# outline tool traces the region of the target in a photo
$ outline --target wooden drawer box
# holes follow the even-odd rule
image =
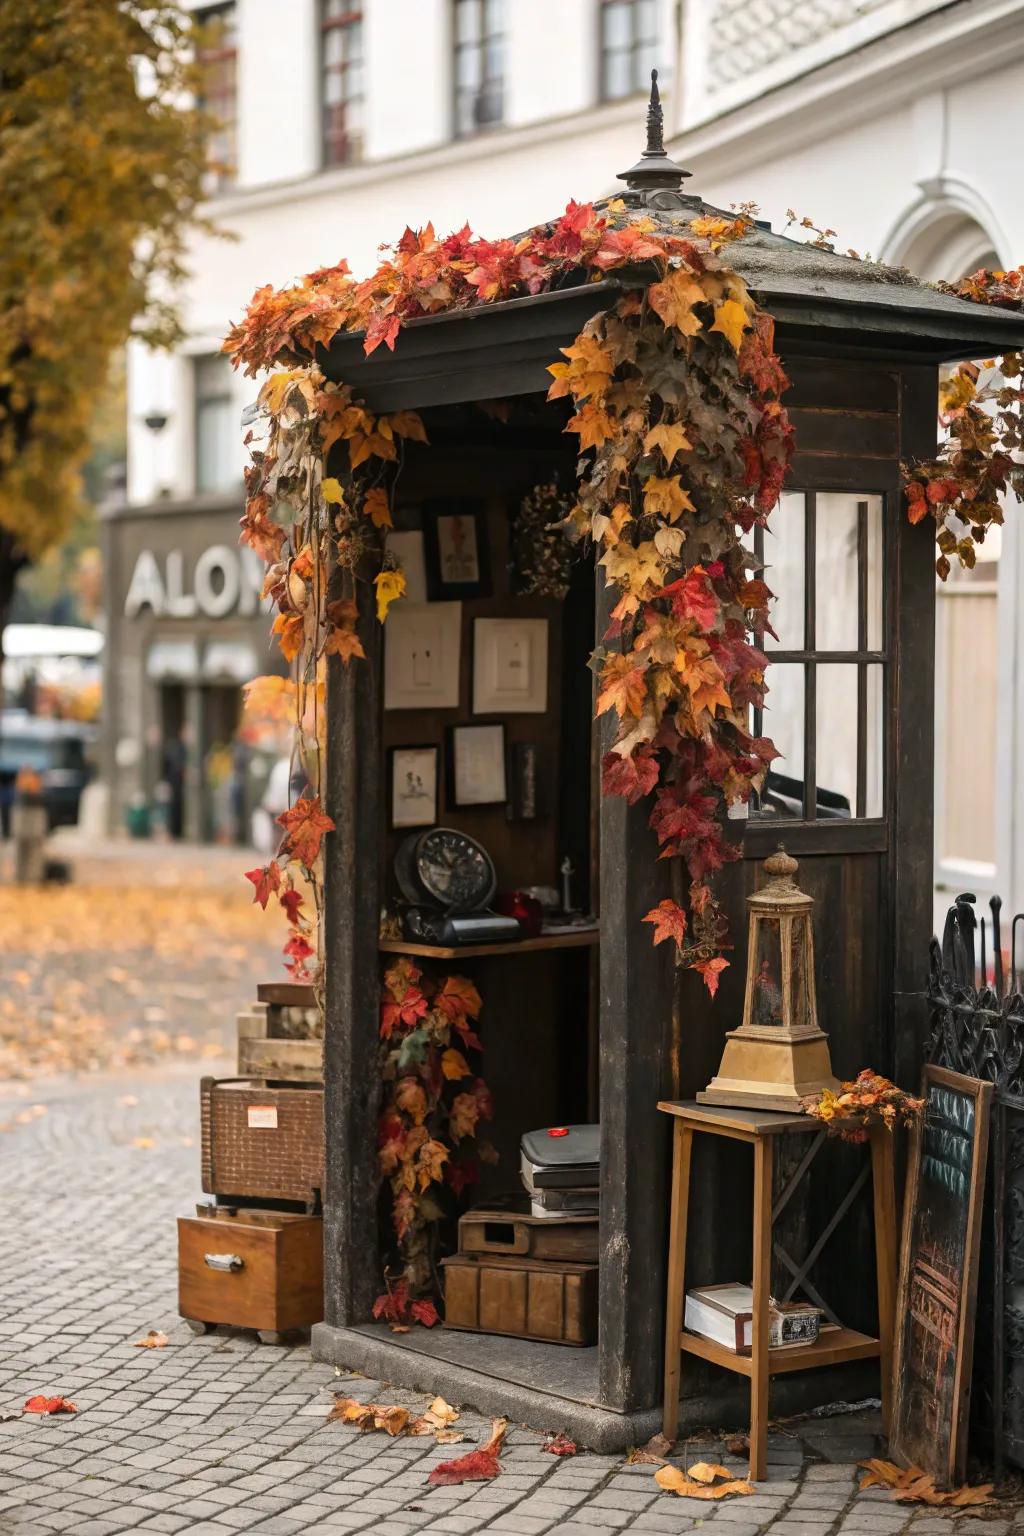
[[[445,1284],[445,1327],[583,1346],[597,1342],[598,1295],[598,1265],[493,1257],[473,1257],[460,1254],[443,1261]]]
[[[272,1081],[323,1083],[323,1055],[322,1022],[312,987],[294,983],[275,983],[259,985],[257,1002],[237,1016],[237,1068],[239,1076]]]
[[[321,1218],[273,1212],[246,1211],[218,1212],[217,1217],[179,1217],[179,1313],[189,1320],[207,1325],[224,1324],[275,1334],[308,1327],[323,1318],[323,1246]]]
[[[204,1078],[201,1083],[202,1190],[224,1196],[251,1196],[267,1200],[293,1200],[312,1207],[324,1187],[323,1089],[317,1086],[291,1087],[270,1086],[243,1080]]]
[[[470,1211],[459,1219],[459,1251],[461,1255],[484,1254],[581,1263],[596,1263],[599,1256],[599,1231],[597,1218],[583,1216],[554,1221],[511,1210],[479,1210]]]

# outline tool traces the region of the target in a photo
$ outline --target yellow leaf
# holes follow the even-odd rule
[[[406,578],[400,570],[383,570],[374,578],[376,590],[377,615],[379,622],[384,623],[391,604],[403,596],[406,590]]]
[[[340,482],[334,477],[327,477],[321,483],[321,494],[324,501],[333,505],[344,505],[344,495]]]
[[[643,444],[645,452],[651,452],[654,447],[658,447],[661,451],[666,466],[670,466],[678,452],[691,449],[693,445],[686,435],[684,428],[678,423],[660,422],[647,433]]]
[[[368,491],[363,501],[363,510],[376,528],[389,528],[393,526],[387,492],[383,486],[375,486]]]
[[[693,1479],[675,1466],[667,1465],[659,1468],[655,1474],[655,1480],[660,1487],[679,1496],[705,1500],[715,1500],[733,1495],[748,1495],[754,1492],[754,1486],[747,1480],[732,1480],[712,1485]],[[697,1464],[701,1468],[707,1464]]]
[[[428,439],[421,417],[414,411],[401,411],[390,415],[386,419],[394,433],[412,440],[427,443]]]
[[[258,406],[265,409],[273,416],[280,414],[295,382],[302,376],[304,369],[292,369],[273,374],[261,387],[258,397]]]
[[[695,305],[705,301],[706,296],[702,288],[686,268],[677,268],[662,282],[651,286],[647,293],[651,306],[667,327],[673,327],[684,336],[692,336],[702,328],[702,322],[693,312]]]
[[[462,1053],[457,1049],[453,1047],[444,1051],[442,1058],[442,1069],[444,1077],[449,1080],[456,1081],[471,1075],[471,1071]]]
[[[614,365],[611,354],[592,336],[583,333],[571,347],[561,349],[568,362],[549,365],[548,370],[555,379],[548,392],[548,398],[552,399],[571,394],[575,400],[587,398],[597,403],[603,400],[611,381]]]
[[[732,299],[727,299],[715,308],[715,321],[710,330],[725,335],[735,351],[739,351],[743,337],[743,331],[751,326],[751,321],[743,305]]]
[[[732,1472],[719,1464],[712,1464],[704,1462],[700,1462],[688,1468],[688,1476],[692,1479],[705,1484],[713,1484],[718,1477],[728,1481],[732,1481]]]
[[[689,495],[682,487],[678,476],[664,478],[651,475],[644,483],[644,508],[647,514],[664,516],[670,523],[674,523],[686,511],[693,511],[694,507]]]
[[[599,406],[593,403],[587,403],[568,422],[565,431],[575,432],[579,435],[581,451],[592,447],[599,447],[610,437],[614,435],[615,423],[612,417]]]

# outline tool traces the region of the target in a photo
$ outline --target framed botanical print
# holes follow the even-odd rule
[[[452,726],[448,728],[448,802],[451,808],[504,804],[507,798],[505,730],[502,723]]]
[[[474,620],[473,693],[473,712],[478,714],[543,713],[547,709],[548,657],[548,625],[545,619],[498,618]]]
[[[459,702],[461,635],[461,603],[412,603],[403,599],[392,608],[384,628],[384,706],[386,710],[456,708]]]
[[[437,746],[393,747],[389,754],[390,765],[389,821],[391,828],[409,828],[435,825],[437,821],[439,753]]]
[[[479,503],[457,502],[427,502],[422,509],[425,560],[428,596],[433,601],[490,596],[492,586],[488,558],[484,509]]]

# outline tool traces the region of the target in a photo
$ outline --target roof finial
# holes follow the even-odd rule
[[[664,118],[658,85],[658,70],[651,69],[651,89],[647,115],[647,144],[639,160],[627,171],[619,174],[617,178],[625,181],[630,191],[648,193],[655,191],[669,191],[678,193],[683,180],[691,174],[672,161],[665,151],[663,130]]]

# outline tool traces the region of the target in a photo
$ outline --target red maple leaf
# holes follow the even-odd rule
[[[278,824],[285,829],[286,836],[284,845],[285,851],[310,870],[316,862],[324,834],[335,829],[334,821],[323,812],[319,796],[304,796],[297,803],[277,818]]]
[[[255,889],[253,898],[265,911],[270,895],[280,890],[281,870],[275,859],[265,866],[245,872],[245,878],[253,883]]]
[[[471,1481],[492,1480],[500,1471],[498,1458],[508,1427],[507,1419],[492,1421],[492,1436],[484,1446],[468,1454],[451,1461],[441,1463],[433,1469],[428,1479],[430,1485],[453,1485]]]
[[[372,1308],[372,1314],[375,1319],[382,1319],[394,1323],[402,1323],[407,1312],[409,1302],[407,1282],[400,1280],[391,1288],[377,1297]]]
[[[27,1399],[24,1405],[24,1412],[51,1415],[77,1413],[77,1406],[62,1396],[48,1397],[44,1394],[37,1394]]]
[[[642,746],[628,756],[624,757],[613,751],[606,754],[602,764],[602,790],[605,795],[619,795],[627,799],[629,805],[635,804],[652,790],[658,781],[659,767],[656,753],[648,746]]]
[[[710,995],[713,999],[717,992],[720,975],[723,970],[729,966],[729,962],[720,956],[708,960],[696,962],[693,968],[700,972]]]
[[[693,620],[701,632],[712,630],[717,620],[720,609],[719,601],[703,567],[696,565],[683,577],[663,588],[655,595],[670,598],[673,612],[677,618],[684,618]]]
[[[433,1302],[425,1298],[421,1298],[412,1302],[409,1310],[412,1318],[427,1328],[433,1328],[440,1320],[440,1316]]]
[[[396,1025],[400,1023],[411,1027],[428,1012],[428,1001],[419,989],[413,986],[408,986],[401,999],[385,998],[382,1004],[380,1034],[383,1039],[389,1039]]]
[[[668,939],[673,939],[678,949],[682,949],[684,939],[687,929],[687,918],[685,912],[675,901],[666,898],[644,916],[643,921],[655,925],[653,944],[657,945]]]
[[[303,899],[301,893],[293,888],[279,893],[279,901],[286,913],[287,921],[293,926],[298,923]]]

